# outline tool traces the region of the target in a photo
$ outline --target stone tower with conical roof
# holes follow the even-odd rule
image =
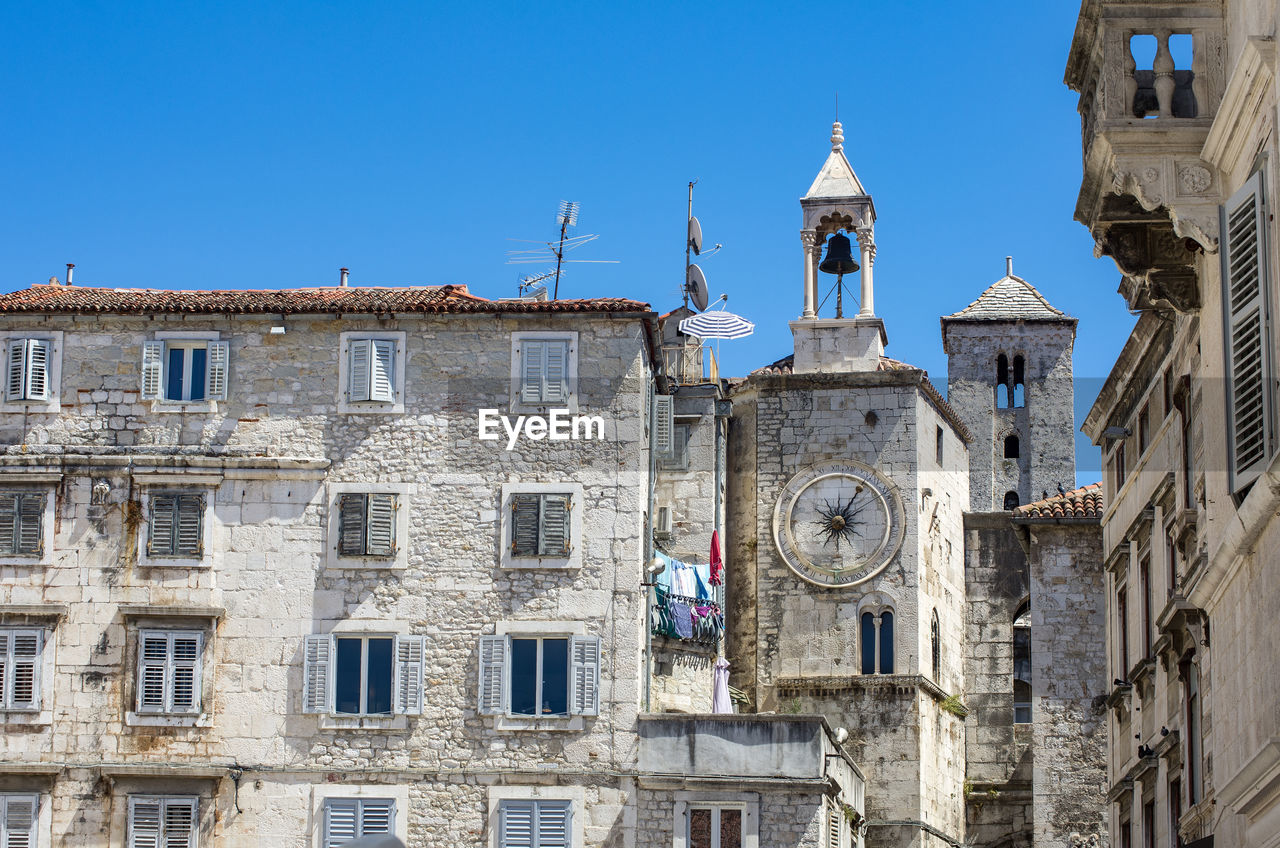
[[[1077,321],[1052,305],[1026,280],[1014,275],[1010,258],[1005,276],[990,286],[964,310],[941,318],[944,349],[948,355],[948,402],[974,436],[969,448],[970,474],[970,512],[1002,511],[1075,486],[1072,353]]]

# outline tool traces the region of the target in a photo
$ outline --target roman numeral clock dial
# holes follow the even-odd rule
[[[896,486],[872,468],[861,463],[845,461],[820,464],[799,473],[785,487],[775,507],[774,534],[779,553],[796,574],[810,583],[828,587],[854,586],[873,577],[886,567],[901,547],[904,529],[902,502]]]

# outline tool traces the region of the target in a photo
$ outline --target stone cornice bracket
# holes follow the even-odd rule
[[[1159,157],[1155,165],[1150,158],[1118,157],[1113,161],[1112,194],[1133,197],[1143,209],[1153,213],[1162,210],[1168,215],[1176,235],[1184,239],[1193,239],[1205,253],[1217,253],[1219,244],[1218,183],[1209,164],[1198,158]]]

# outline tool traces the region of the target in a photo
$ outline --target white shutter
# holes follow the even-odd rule
[[[0,554],[17,554],[17,545],[19,537],[19,513],[20,493],[0,493]]]
[[[1263,199],[1262,172],[1257,172],[1232,197],[1223,209],[1222,244],[1224,315],[1227,370],[1226,376],[1228,429],[1232,491],[1237,492],[1259,476],[1273,452],[1272,414],[1271,343],[1267,296],[1268,253],[1266,248],[1267,220]]]
[[[196,836],[197,822],[196,817],[197,803],[195,799],[174,799],[170,798],[163,801],[163,821],[162,848],[196,848]]]
[[[0,706],[7,709],[20,710],[35,710],[39,708],[40,694],[40,661],[43,637],[43,632],[39,630],[9,630],[0,632]]]
[[[11,687],[10,678],[12,668],[11,643],[10,631],[0,630],[0,709],[8,708]]]
[[[391,340],[373,340],[372,344],[371,373],[369,399],[373,401],[394,402],[395,398],[395,377],[394,373],[395,351],[395,342]]]
[[[397,498],[394,494],[369,494],[368,499],[367,538],[366,554],[370,556],[379,556],[388,557],[394,555],[396,548],[396,520]]]
[[[197,632],[170,633],[171,642],[169,674],[170,712],[182,714],[194,714],[200,712],[201,696],[201,660],[203,635]]]
[[[324,801],[324,833],[323,844],[324,848],[335,848],[359,837],[360,809],[359,800],[352,798],[329,798]]]
[[[589,636],[572,636],[570,640],[571,684],[570,713],[577,715],[599,715],[599,680],[601,641],[599,637]]]
[[[161,398],[163,364],[165,344],[161,341],[149,341],[143,343],[141,369],[142,373],[141,388],[141,399],[157,399]]]
[[[142,631],[139,635],[138,687],[137,708],[138,713],[147,713],[158,714],[166,711],[166,691],[171,647],[168,634],[156,631]]]
[[[130,797],[128,815],[128,848],[161,848],[161,825],[162,805],[159,798]]]
[[[395,806],[393,799],[360,799],[360,826],[361,836],[391,834],[394,829]]]
[[[331,688],[333,641],[330,635],[308,635],[304,641],[303,712],[315,714],[330,712],[330,692]]]
[[[673,395],[659,395],[654,398],[654,417],[653,430],[654,452],[663,455],[669,455],[672,451],[674,434]]]
[[[178,497],[171,495],[153,495],[150,500],[148,556],[170,556],[176,553]]]
[[[570,830],[571,814],[570,801],[538,801],[537,805],[537,848],[570,848]]]
[[[202,556],[202,529],[205,506],[205,499],[203,495],[182,495],[175,498],[176,508],[176,532],[174,553],[198,558]]]
[[[41,493],[25,493],[18,496],[16,547],[12,550],[19,555],[40,555],[43,551],[43,538],[42,527],[45,495]]]
[[[829,799],[828,824],[827,842],[828,848],[841,848],[841,826],[843,818],[843,814],[841,809],[833,799]]]
[[[497,714],[506,712],[506,668],[508,660],[509,645],[507,636],[482,636],[480,640],[479,673],[479,713],[484,714]]]
[[[49,367],[51,356],[51,342],[47,340],[29,340],[27,344],[27,352],[25,397],[29,400],[48,400],[50,396],[49,375]]]
[[[349,402],[367,401],[370,399],[370,388],[372,345],[370,340],[351,340],[349,348],[348,387]]]
[[[568,371],[570,354],[570,341],[545,341],[545,377],[542,400],[547,403],[562,403],[567,400],[569,393]]]
[[[6,399],[11,401],[22,400],[26,383],[25,375],[27,340],[23,339],[10,340],[7,346],[8,354],[6,388]]]
[[[2,794],[0,798],[0,848],[34,848],[37,844],[36,827],[39,796],[34,794]]]
[[[523,340],[520,344],[522,358],[521,369],[521,387],[520,398],[523,403],[535,404],[543,401],[543,386],[545,374],[546,342],[530,340]]]
[[[423,712],[424,687],[425,637],[420,635],[396,636],[396,713],[418,715]]]
[[[211,341],[208,345],[208,363],[207,392],[206,397],[211,400],[226,400],[227,392],[229,365],[229,342],[223,341]]]
[[[534,801],[502,801],[500,809],[500,823],[499,848],[535,848],[535,818],[536,814]]]
[[[570,516],[571,504],[569,495],[542,495],[541,500],[541,513],[539,553],[546,556],[567,556],[571,550],[570,527]]]

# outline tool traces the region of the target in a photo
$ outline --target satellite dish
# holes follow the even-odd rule
[[[697,264],[688,266],[686,289],[696,309],[700,312],[707,308],[709,301],[709,291],[705,275]]]
[[[690,216],[688,223],[688,243],[695,255],[700,255],[702,247],[703,239],[700,224],[696,217]]]

